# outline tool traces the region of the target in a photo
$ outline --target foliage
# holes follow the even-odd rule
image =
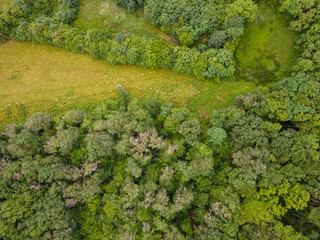
[[[198,120],[188,108],[160,102],[156,100],[140,101],[131,98],[122,87],[118,87],[118,99],[112,99],[90,107],[87,111],[77,110],[54,117],[41,113],[32,116],[24,123],[8,125],[0,135],[0,199],[0,239],[206,239],[315,239],[319,237],[319,228],[320,136],[318,52],[318,22],[309,20],[304,24],[299,24],[299,16],[313,8],[315,3],[311,0],[281,1],[281,9],[289,13],[293,19],[297,31],[303,31],[297,42],[305,48],[291,75],[283,78],[270,88],[237,97],[232,106],[214,111],[208,119]],[[253,21],[257,6],[248,0],[235,0],[222,8],[223,29],[218,27],[208,43],[213,49],[202,51],[185,47],[173,47],[163,42],[142,37],[120,34],[114,37],[104,31],[93,31],[83,32],[50,18],[37,18],[34,22],[20,21],[13,23],[14,32],[18,38],[67,48],[75,52],[89,52],[97,58],[104,58],[113,63],[132,63],[152,68],[171,68],[177,72],[193,74],[200,78],[220,78],[232,75],[235,70],[231,52],[224,48],[226,39],[241,36],[244,20]],[[172,1],[150,1],[146,1],[146,10],[150,10],[150,17],[163,27],[176,27],[180,35],[179,40],[186,45],[192,45],[192,27],[183,15],[193,11],[184,11]],[[176,2],[187,8],[191,2],[181,1]],[[162,11],[174,11],[170,16],[162,15]],[[193,1],[203,7],[204,1]],[[64,0],[62,4],[73,4]]]
[[[0,27],[4,29],[4,34],[9,37],[22,41],[30,41],[36,43],[42,43],[56,46],[68,49],[76,53],[89,53],[95,58],[102,58],[113,64],[126,64],[141,65],[147,68],[163,68],[172,69],[178,72],[192,74],[201,79],[207,78],[212,79],[232,76],[235,70],[232,58],[232,54],[228,49],[224,49],[219,52],[207,51],[202,53],[194,48],[175,47],[166,42],[128,34],[119,33],[114,36],[107,31],[91,30],[84,32],[69,25],[74,21],[79,4],[79,1],[62,1],[59,5],[55,5],[56,9],[54,16],[48,15],[44,17],[38,9],[34,9],[35,12],[41,14],[37,17],[28,19],[29,15],[26,14],[25,18],[19,15],[7,18],[11,11],[9,8],[7,12],[0,15],[1,22]],[[198,20],[189,20],[196,25],[197,30],[211,24],[216,25],[215,20],[208,20],[205,16],[210,13],[212,7],[216,10],[218,6],[205,4],[198,0],[195,9],[184,0],[180,0],[185,3],[179,11],[188,15],[184,18],[197,17],[202,7],[204,7],[204,23],[197,23]],[[242,35],[238,28],[241,24],[241,20],[226,21],[226,26],[229,33],[229,36],[226,31],[218,31],[223,34],[218,36],[213,35],[208,45],[215,48],[223,47],[227,37],[234,38]],[[189,27],[184,26],[178,29],[180,41],[185,45],[189,46],[205,32],[198,32],[190,29]],[[201,59],[194,69],[183,68],[179,67],[180,64],[187,65],[187,55],[192,56],[195,62],[200,55]],[[144,2],[126,1],[118,2],[119,5],[134,6],[133,2],[139,5]],[[146,11],[151,7],[147,4],[159,4],[155,2],[147,2]],[[168,6],[177,5],[176,1],[170,1]],[[187,11],[182,11],[184,7]],[[211,33],[215,29],[212,27]],[[13,5],[17,7],[20,5]]]
[[[251,22],[254,21],[258,8],[256,4],[250,0],[237,0],[230,4],[226,7],[227,18],[236,17],[238,17],[239,16],[244,18]]]
[[[320,162],[318,131],[302,127],[310,118],[295,118],[302,113],[294,110],[291,117],[279,121],[267,99],[275,92],[283,92],[295,105],[302,99],[301,94],[308,94],[307,87],[312,78],[301,73],[293,79],[285,78],[269,92],[264,93],[258,92],[238,97],[234,106],[213,112],[210,121],[200,122],[188,109],[155,101],[139,101],[132,99],[124,89],[118,87],[119,99],[100,103],[87,112],[80,110],[70,112],[55,118],[55,124],[51,116],[40,113],[30,117],[25,124],[9,125],[1,135],[1,167],[0,183],[2,187],[1,193],[0,236],[4,239],[36,238],[42,236],[53,236],[58,239],[88,238],[93,239],[116,239],[127,236],[157,238],[167,238],[230,239],[252,238],[266,231],[265,240],[275,235],[279,239],[285,236],[305,240],[304,230],[297,231],[290,225],[283,225],[282,220],[303,211],[302,219],[310,219],[310,229],[317,231],[319,225],[316,216],[317,209],[310,205],[310,200],[320,201],[316,189],[318,185],[312,181],[320,176],[317,166]],[[296,128],[288,128],[288,124],[294,124]],[[309,111],[303,115],[313,114]]]
[[[144,5],[145,1],[146,0],[112,0],[119,6],[125,7],[127,8],[129,12],[134,11],[135,11],[137,7],[142,6]]]
[[[314,6],[314,0],[295,0],[291,1],[287,0],[285,2],[284,0],[281,6],[281,10],[287,12],[294,17],[296,17],[301,14],[302,14],[304,10],[308,10],[312,7]]]
[[[224,46],[225,43],[227,39],[227,33],[224,31],[218,31],[211,35],[209,42],[208,40],[208,45],[210,48],[214,48],[218,49]]]
[[[295,64],[300,54],[300,48],[296,48],[296,39],[298,34],[290,29],[290,23],[287,19],[286,16],[280,15],[276,8],[272,8],[263,2],[258,5],[259,9],[254,22],[250,22],[245,25],[244,31],[239,43],[235,51],[235,58],[238,71],[241,77],[250,81],[254,81],[265,84],[277,81],[288,75],[292,72],[292,68]],[[242,29],[238,27],[236,28],[230,28],[236,35],[239,30],[239,35]]]
[[[224,25],[230,25],[229,19],[236,17],[240,17],[245,20],[253,21],[255,15],[257,11],[257,5],[250,0],[244,1],[231,1],[231,4],[224,1],[218,1],[210,2],[199,0],[194,0],[190,1],[182,0],[177,1],[171,0],[162,1],[156,0],[147,0],[145,4],[145,13],[148,20],[154,25],[160,27],[164,31],[177,38],[182,45],[187,46],[192,46],[202,35],[213,35],[210,45],[216,48],[223,47],[228,37],[224,31],[221,31]],[[241,37],[241,30],[237,29],[229,29],[229,36],[234,39]],[[238,34],[234,32],[238,30]]]

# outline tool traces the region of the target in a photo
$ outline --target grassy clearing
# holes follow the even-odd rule
[[[213,109],[228,105],[236,95],[255,89],[254,83],[242,82],[236,82],[214,83],[210,81],[203,81],[188,75],[174,73],[169,70],[149,70],[142,67],[121,65],[114,66],[103,60],[96,60],[87,55],[74,54],[66,50],[44,45],[33,45],[29,43],[17,43],[11,41],[0,45],[0,121],[5,122],[15,120],[20,120],[32,113],[40,111],[55,113],[95,103],[116,96],[115,87],[119,83],[135,97],[157,97],[161,100],[174,102],[180,105],[187,106],[205,116]]]
[[[261,4],[255,21],[252,23],[247,24],[243,37],[236,51],[236,58],[238,70],[238,74],[242,77],[252,80],[261,79],[259,83],[266,83],[273,80],[277,80],[289,72],[299,55],[299,51],[294,48],[294,41],[297,34],[290,30],[288,22],[278,13],[273,9],[268,6]]]
[[[132,33],[136,35],[145,35],[145,36],[167,40],[172,43],[176,43],[175,42],[174,38],[164,34],[158,29],[152,26],[147,20],[144,16],[144,13],[142,7],[133,13],[129,13],[125,8],[118,7],[112,0],[82,0],[80,6],[78,14],[77,19],[74,23],[75,26],[83,30],[92,29],[106,29],[112,32],[116,33],[120,32],[127,33]]]

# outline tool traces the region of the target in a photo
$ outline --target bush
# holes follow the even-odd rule
[[[102,42],[106,42],[108,40],[113,38],[113,36],[110,32],[106,30],[90,29],[86,32],[86,36],[85,38],[86,44],[90,45],[90,44]]]

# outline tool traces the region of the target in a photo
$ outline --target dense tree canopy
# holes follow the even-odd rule
[[[31,116],[25,124],[9,125],[0,136],[1,158],[0,182],[1,186],[0,221],[1,226],[0,237],[4,239],[82,239],[129,239],[133,238],[172,239],[252,239],[266,231],[265,239],[314,239],[319,231],[318,214],[320,197],[318,192],[320,175],[319,126],[309,119],[319,119],[319,102],[304,104],[296,96],[309,93],[289,85],[295,77],[302,84],[318,80],[306,74],[281,80],[270,93],[255,92],[237,97],[233,106],[213,112],[211,118],[201,123],[188,109],[158,102],[154,100],[138,101],[130,98],[120,86],[120,98],[104,101],[88,112],[77,110],[56,118],[42,113]],[[275,101],[292,101],[289,108],[274,110]],[[304,221],[295,220],[294,226],[286,224],[297,216]],[[277,100],[273,95],[281,93]],[[296,225],[303,224],[303,228]]]

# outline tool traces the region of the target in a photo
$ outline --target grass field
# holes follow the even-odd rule
[[[149,70],[142,67],[121,65],[114,66],[103,60],[96,60],[87,55],[74,54],[66,50],[44,45],[33,45],[29,43],[17,43],[11,41],[0,45],[0,121],[5,122],[18,119],[22,119],[32,113],[42,111],[54,113],[98,102],[116,96],[115,86],[121,84],[135,97],[150,97],[155,96],[164,101],[172,101],[180,105],[187,106],[205,116],[209,112],[213,109],[228,105],[236,95],[255,89],[255,84],[246,82],[234,82],[214,83],[210,81],[203,81],[188,75],[174,73],[169,70]]]
[[[250,80],[263,79],[259,82],[266,83],[273,80],[277,80],[285,75],[292,67],[299,55],[299,51],[294,48],[294,42],[296,35],[289,27],[289,23],[282,18],[274,9],[270,8],[270,6],[260,5],[256,20],[252,23],[248,23],[245,29],[244,35],[238,47],[235,55],[237,62],[238,74],[243,77]]]
[[[119,7],[111,0],[85,0],[81,1],[77,19],[74,23],[75,26],[83,30],[92,29],[105,29],[115,33],[121,32],[126,33],[132,33],[136,35],[144,35],[150,37],[157,38],[161,38],[167,40],[172,43],[176,43],[175,39],[163,33],[158,29],[152,26],[147,20],[144,16],[143,8],[138,9],[134,13],[130,13],[124,8]]]

